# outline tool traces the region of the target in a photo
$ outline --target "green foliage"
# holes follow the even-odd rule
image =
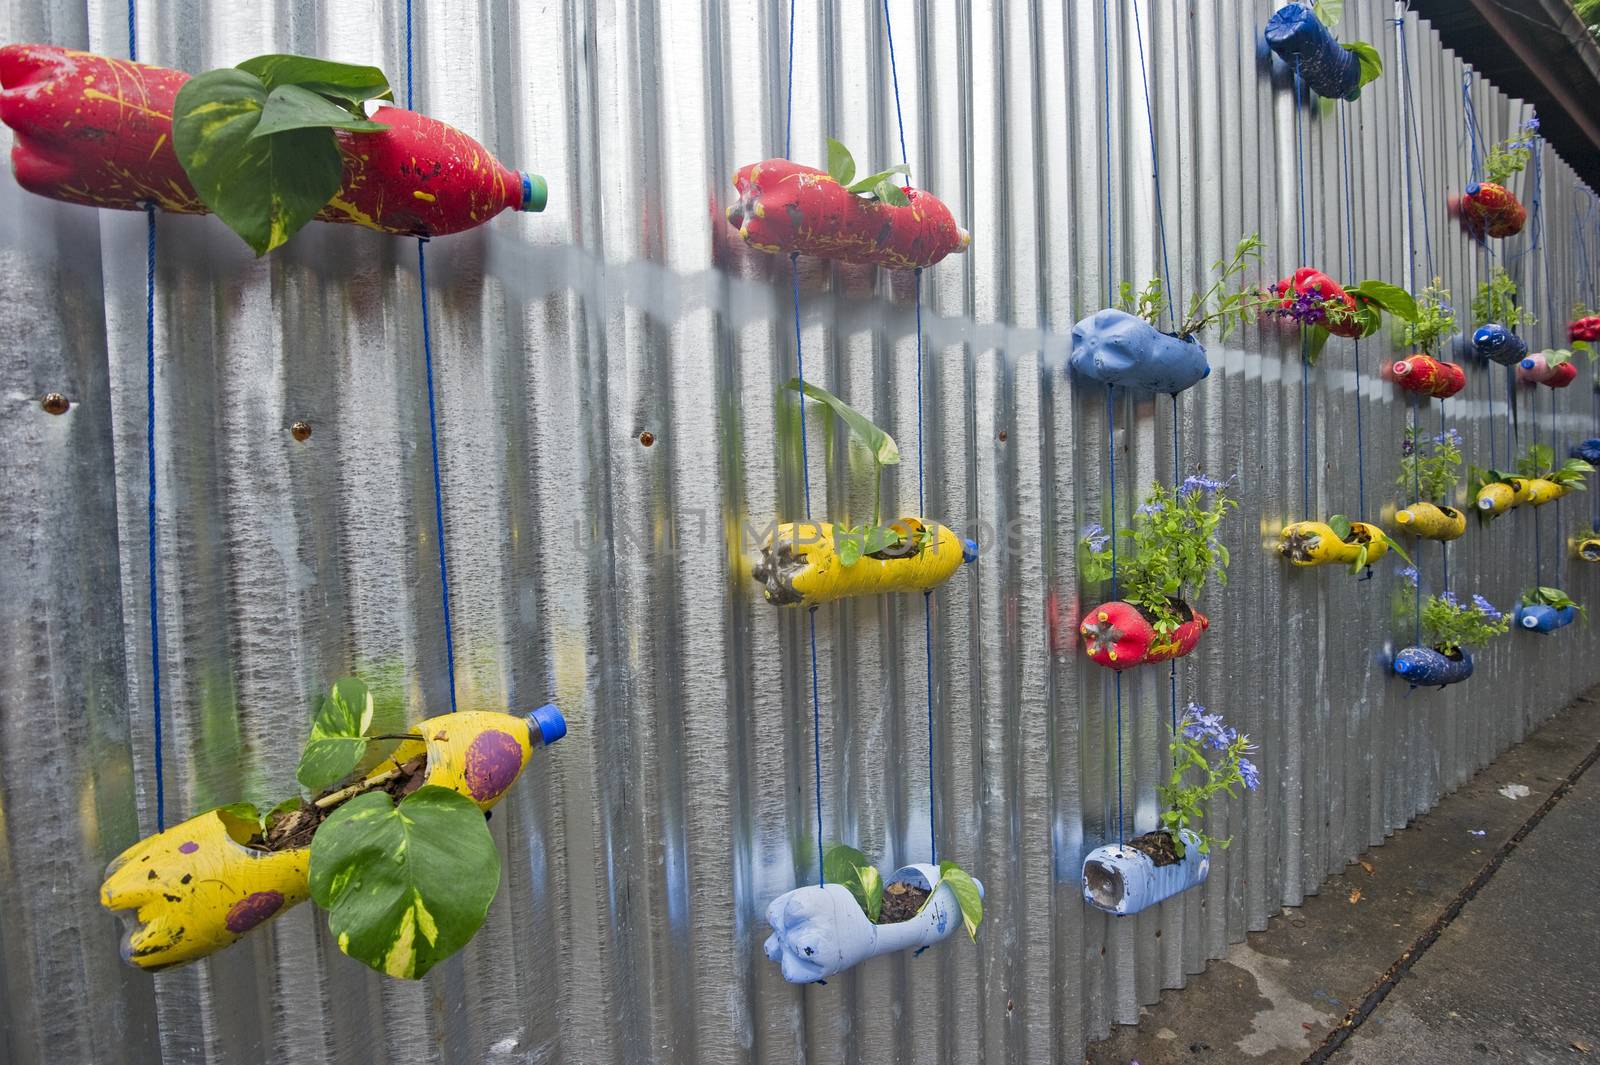
[[[1589,474],[1595,472],[1595,466],[1579,458],[1569,458],[1556,467],[1554,452],[1549,445],[1534,443],[1517,460],[1517,474],[1526,478],[1542,478],[1556,483],[1572,490],[1586,490],[1584,479]]]
[[[1537,586],[1525,592],[1521,598],[1521,604],[1525,606],[1540,604],[1546,605],[1558,610],[1571,606],[1583,620],[1587,623],[1587,609],[1579,604],[1559,588],[1544,586]]]
[[[1363,337],[1373,335],[1380,326],[1379,309],[1407,322],[1415,321],[1418,311],[1415,299],[1401,287],[1373,279],[1367,279],[1345,289],[1355,299],[1358,305],[1357,318],[1365,325]]]
[[[1187,599],[1201,590],[1212,575],[1224,586],[1230,553],[1215,535],[1222,518],[1237,504],[1222,491],[1222,484],[1193,476],[1175,491],[1158,483],[1153,486],[1133,515],[1129,528],[1118,533],[1132,542],[1118,554],[1116,572],[1123,598],[1153,616],[1156,632],[1168,638],[1183,621],[1170,599]],[[1111,578],[1112,553],[1108,537],[1088,535],[1080,541],[1080,568],[1086,582],[1095,583]]]
[[[386,791],[370,791],[344,802],[319,827],[311,846],[310,887],[315,902],[329,912],[329,927],[342,951],[372,968],[398,978],[416,979],[466,944],[480,927],[499,886],[500,856],[477,804],[450,789],[426,784],[395,805]]]
[[[1330,30],[1336,27],[1342,17],[1344,5],[1344,0],[1315,0],[1312,6],[1314,15]]]
[[[1278,298],[1265,293],[1258,287],[1242,284],[1235,290],[1228,290],[1229,283],[1241,275],[1249,263],[1258,263],[1263,245],[1258,235],[1254,233],[1238,242],[1231,258],[1216,261],[1211,267],[1216,276],[1209,288],[1192,295],[1185,318],[1176,326],[1175,335],[1185,338],[1193,337],[1209,326],[1220,323],[1224,340],[1235,328],[1254,322],[1264,309],[1277,305]],[[1170,308],[1164,278],[1151,278],[1135,301],[1131,284],[1122,284],[1119,308],[1144,319],[1154,326],[1158,326],[1161,315]]]
[[[1431,284],[1415,297],[1416,313],[1401,332],[1402,345],[1426,351],[1434,349],[1441,339],[1455,330],[1456,324],[1448,290],[1442,288],[1442,279],[1436,277]]]
[[[1219,791],[1237,797],[1236,787],[1241,785],[1253,791],[1259,782],[1255,767],[1245,755],[1255,749],[1248,737],[1224,725],[1220,716],[1206,713],[1205,708],[1190,702],[1171,742],[1172,769],[1167,782],[1157,787],[1161,826],[1172,839],[1179,857],[1186,851],[1179,830],[1187,829],[1198,837],[1201,853],[1209,853],[1213,845],[1225,849],[1232,840],[1210,836],[1200,826],[1211,800]]]
[[[1516,462],[1518,474],[1526,478],[1542,478],[1553,464],[1554,456],[1553,449],[1547,445],[1534,443],[1529,445],[1524,454],[1518,457]]]
[[[373,698],[366,685],[355,678],[344,678],[334,684],[329,694],[322,698],[315,716],[310,736],[303,749],[296,775],[299,782],[313,794],[320,793],[338,782],[355,770],[368,747],[367,733],[373,718]]]
[[[983,905],[981,893],[975,880],[964,870],[952,861],[941,861],[939,866],[942,885],[949,885],[962,914],[964,927],[970,938],[975,942],[978,927],[983,918]],[[924,909],[932,899],[932,894],[924,904]]]
[[[388,128],[365,118],[361,102],[392,95],[380,70],[296,56],[270,55],[253,58],[237,67],[208,71],[188,80],[175,98],[173,120],[173,147],[200,200],[251,246],[258,256],[282,244],[318,212],[339,190],[343,165],[333,130],[376,131]]]
[[[910,201],[901,187],[892,179],[897,175],[909,175],[909,168],[904,165],[897,165],[855,181],[856,165],[849,150],[839,142],[830,138],[827,140],[828,150],[828,174],[849,192],[896,206],[908,206]]]
[[[1358,87],[1352,99],[1358,96],[1361,88],[1382,76],[1383,68],[1381,56],[1375,47],[1366,42],[1355,41],[1342,44],[1344,49],[1355,54],[1358,60],[1360,68]]]
[[[1504,483],[1510,485],[1518,476],[1491,467],[1487,468],[1469,465],[1467,488],[1469,496],[1475,499],[1483,487],[1496,483]]]
[[[1534,325],[1537,320],[1531,311],[1517,304],[1518,287],[1503,267],[1496,267],[1489,280],[1481,284],[1472,302],[1473,321],[1481,324],[1498,323],[1509,329],[1513,329]]]
[[[828,846],[824,854],[824,879],[829,883],[836,883],[849,890],[871,922],[877,923],[881,910],[883,887],[881,873],[859,850],[841,843]]]
[[[1420,441],[1413,427],[1408,426],[1405,432],[1400,471],[1396,479],[1397,486],[1405,491],[1417,490],[1424,499],[1440,504],[1448,503],[1451,494],[1459,482],[1462,463],[1460,432],[1450,429]]]
[[[1513,136],[1490,147],[1484,163],[1484,177],[1486,181],[1503,185],[1513,175],[1522,171],[1530,160],[1538,126],[1537,119],[1531,119],[1521,125]]]
[[[1328,519],[1327,523],[1343,543],[1355,543],[1353,522],[1343,514],[1336,514]],[[1361,543],[1358,548],[1357,556],[1351,566],[1351,572],[1358,575],[1367,567],[1371,543]],[[1380,535],[1389,548],[1408,564],[1412,564],[1411,560],[1401,546],[1380,531]]]
[[[1509,631],[1510,619],[1507,615],[1495,610],[1481,597],[1475,596],[1472,606],[1459,602],[1451,592],[1428,597],[1422,608],[1421,623],[1427,643],[1443,653],[1453,653],[1465,647],[1483,644],[1492,637]]]

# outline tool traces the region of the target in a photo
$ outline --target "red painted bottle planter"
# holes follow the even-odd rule
[[[931,266],[951,253],[966,251],[971,236],[956,224],[948,207],[927,191],[904,188],[910,204],[897,207],[851,193],[823,171],[779,158],[741,167],[733,179],[740,198],[725,214],[747,244],[765,252],[815,255],[849,263],[907,269]]]
[[[1468,185],[1463,196],[1459,201],[1462,224],[1471,235],[1480,238],[1485,236],[1499,238],[1509,237],[1521,232],[1527,220],[1526,209],[1509,190],[1495,183],[1483,182]]]
[[[1591,342],[1600,341],[1600,316],[1589,316],[1573,320],[1569,325],[1569,341],[1573,342],[1582,341]]]
[[[1208,617],[1178,601],[1180,612],[1188,612],[1192,617],[1180,625],[1167,642],[1161,643],[1150,620],[1134,605],[1125,601],[1111,601],[1099,605],[1086,612],[1079,628],[1086,653],[1096,663],[1117,671],[1185,656],[1192,652],[1209,625]]]
[[[150,202],[167,212],[207,214],[172,148],[172,111],[175,97],[190,76],[183,72],[43,45],[12,45],[0,50],[0,119],[17,132],[11,160],[19,184],[34,193],[70,203],[137,211]],[[317,216],[322,221],[355,223],[390,233],[435,236],[458,232],[481,224],[506,209],[542,210],[546,198],[543,178],[506,169],[473,139],[446,124],[398,107],[381,107],[371,118],[390,127],[375,133],[335,131],[344,166],[341,190]]]
[[[1359,337],[1363,330],[1362,324],[1353,316],[1358,307],[1356,301],[1339,284],[1322,272],[1310,267],[1301,267],[1290,277],[1273,286],[1274,292],[1283,295],[1281,306],[1286,311],[1293,305],[1295,296],[1308,291],[1313,291],[1323,300],[1338,300],[1346,306],[1352,315],[1348,320],[1338,323],[1328,322],[1323,325],[1332,335],[1349,338]]]
[[[1414,354],[1405,359],[1397,361],[1385,368],[1384,375],[1405,390],[1439,398],[1447,398],[1462,390],[1466,384],[1464,370],[1458,365],[1437,360],[1427,355]]]

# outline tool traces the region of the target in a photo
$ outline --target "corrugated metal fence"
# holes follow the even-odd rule
[[[1212,632],[1176,672],[1176,694],[1220,710],[1259,740],[1265,787],[1216,813],[1234,841],[1202,888],[1119,924],[1080,903],[1080,856],[1115,832],[1116,770],[1110,676],[1075,653],[1077,530],[1108,518],[1105,402],[1069,387],[1063,369],[1072,321],[1104,305],[1107,282],[1143,281],[1161,262],[1140,46],[1144,49],[1168,251],[1184,292],[1246,232],[1261,231],[1275,277],[1308,260],[1341,277],[1446,283],[1463,313],[1488,264],[1443,209],[1470,174],[1461,64],[1385,0],[1350,0],[1339,35],[1376,44],[1387,73],[1355,103],[1297,108],[1290,79],[1256,45],[1272,0],[1112,0],[1110,27],[1090,0],[889,0],[914,179],[948,201],[975,243],[923,276],[926,375],[919,400],[911,277],[802,262],[806,372],[886,423],[909,456],[887,490],[908,511],[916,497],[911,442],[926,434],[927,513],[980,537],[984,556],[933,597],[934,812],[940,848],[988,886],[978,946],[956,940],[797,990],[760,953],[766,902],[809,876],[815,843],[809,650],[804,615],[765,606],[747,573],[751,531],[802,512],[798,430],[777,390],[796,371],[787,263],[745,249],[722,219],[736,166],[782,152],[788,5],[717,0],[417,0],[417,106],[551,180],[551,209],[432,243],[428,251],[460,704],[499,708],[559,699],[572,725],[491,822],[507,857],[499,899],[475,944],[419,985],[385,981],[340,955],[310,906],[207,962],[152,978],[124,968],[95,893],[105,861],[153,826],[144,377],[144,219],[41,201],[0,180],[0,507],[0,1056],[11,1062],[1062,1062],[1416,815],[1600,674],[1589,631],[1497,640],[1466,686],[1407,695],[1381,662],[1410,633],[1410,590],[1387,562],[1372,580],[1288,568],[1266,549],[1284,521],[1341,511],[1390,518],[1406,403],[1375,375],[1391,343],[1333,341],[1303,388],[1297,340],[1268,328],[1210,344],[1212,377],[1178,399],[1117,401],[1118,513],[1172,469],[1176,417],[1182,469],[1235,479],[1231,582],[1203,597]],[[375,680],[396,723],[448,707],[413,242],[321,225],[259,262],[212,219],[161,217],[156,309],[158,536],[168,817],[287,792],[316,691],[350,670]],[[922,605],[915,596],[826,606],[817,616],[823,838],[854,842],[886,866],[926,858],[930,807]],[[147,0],[139,12],[141,59],[197,71],[280,50],[404,68],[405,2],[225,4]],[[794,30],[794,156],[818,162],[828,133],[874,164],[899,158],[892,75],[878,0],[801,1]],[[1495,245],[1539,316],[1534,346],[1562,343],[1569,304],[1593,293],[1597,224],[1593,196],[1545,149],[1539,231]],[[1600,579],[1569,564],[1565,545],[1591,504],[1584,495],[1474,529],[1449,552],[1450,583],[1508,606],[1536,574],[1600,608]],[[1469,461],[1504,464],[1512,444],[1590,436],[1591,370],[1570,390],[1521,390],[1511,412],[1501,371],[1473,367],[1468,391],[1422,416],[1463,431]],[[1147,670],[1124,684],[1128,817],[1149,827],[1170,709],[1167,671]],[[127,54],[121,0],[56,0],[0,10],[3,36]],[[869,481],[814,419],[809,452],[818,512],[860,515]],[[1475,78],[1469,84],[1488,139],[1505,137],[1527,112]],[[1443,587],[1442,550],[1420,545],[1425,588]],[[58,389],[76,401],[67,417],[42,414],[36,397]],[[1407,153],[1406,71],[1416,103]]]

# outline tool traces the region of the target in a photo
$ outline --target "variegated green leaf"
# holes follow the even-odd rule
[[[393,94],[383,70],[370,66],[341,63],[310,57],[288,54],[269,54],[255,57],[239,64],[237,68],[256,76],[270,90],[279,86],[294,85],[326,97],[344,100],[354,104],[370,99],[393,99]]]
[[[373,716],[373,697],[364,682],[346,677],[336,682],[328,695],[322,699],[297,769],[297,780],[314,794],[327,789],[354,771],[367,749],[366,733],[370,729]]]
[[[466,944],[480,927],[499,886],[500,858],[481,812],[472,801],[445,787],[424,786],[395,805],[385,791],[368,792],[343,804],[319,827],[311,847],[310,882],[312,898],[328,912],[329,926],[342,952],[378,971],[397,978],[416,979]]]

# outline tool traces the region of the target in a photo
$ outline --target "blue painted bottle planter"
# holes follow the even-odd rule
[[[1574,445],[1569,452],[1570,457],[1587,461],[1593,464],[1600,465],[1600,438],[1591,438]]]
[[[1174,394],[1190,387],[1207,376],[1210,371],[1203,346],[1196,342],[1161,332],[1142,319],[1118,310],[1108,308],[1078,322],[1072,330],[1073,341],[1069,369],[1077,377],[1107,385]]]
[[[1096,848],[1084,859],[1082,870],[1084,900],[1090,905],[1115,916],[1132,915],[1205,881],[1209,873],[1210,857],[1200,851],[1200,839],[1187,829],[1180,829],[1180,835],[1185,847],[1184,857],[1173,865],[1157,866],[1149,855],[1129,846],[1110,845]]]
[[[1268,21],[1265,32],[1266,44],[1293,70],[1297,59],[1302,80],[1318,95],[1334,99],[1355,99],[1360,90],[1360,62],[1356,55],[1343,47],[1310,8],[1297,3],[1278,9]]]
[[[1572,606],[1563,607],[1558,609],[1545,604],[1520,605],[1515,616],[1515,624],[1520,629],[1537,633],[1548,633],[1572,623],[1576,616],[1576,608]]]
[[[1517,365],[1527,354],[1528,348],[1525,340],[1498,324],[1487,324],[1474,331],[1472,340],[1474,352],[1480,357],[1507,366]]]
[[[1459,657],[1450,657],[1432,648],[1413,646],[1404,649],[1397,654],[1393,663],[1393,671],[1413,687],[1441,687],[1462,681],[1471,676],[1473,668],[1473,659],[1464,651],[1458,652]]]
[[[763,946],[768,959],[779,962],[784,979],[792,983],[808,983],[823,980],[877,955],[925,947],[943,940],[963,928],[963,917],[953,891],[942,883],[938,867],[918,863],[902,867],[885,880],[885,888],[899,882],[934,891],[920,913],[906,921],[890,924],[873,924],[849,890],[839,884],[811,885],[788,891],[770,903],[765,917],[774,930]],[[984,894],[981,882],[976,881],[980,894]]]

